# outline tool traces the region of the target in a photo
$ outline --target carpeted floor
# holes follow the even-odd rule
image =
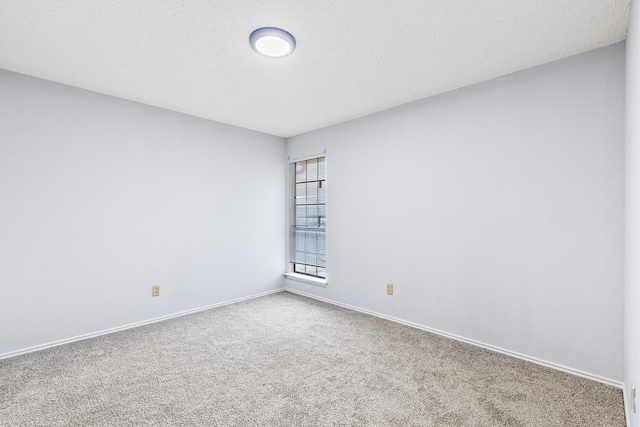
[[[276,426],[625,426],[621,390],[364,314],[284,292],[166,321],[0,361],[0,426],[58,425],[97,426],[143,425]]]

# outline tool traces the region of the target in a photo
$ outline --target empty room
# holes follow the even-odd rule
[[[640,7],[637,0],[0,0],[0,426],[202,425],[209,426],[640,426],[637,391],[640,384]]]

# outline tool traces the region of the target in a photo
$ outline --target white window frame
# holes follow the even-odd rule
[[[295,158],[289,157],[287,166],[288,170],[287,193],[287,226],[286,247],[287,255],[286,260],[287,264],[284,277],[288,279],[308,284],[324,287],[328,286],[328,278],[329,272],[327,267],[325,267],[325,278],[316,277],[304,274],[297,273],[293,271],[292,254],[292,236],[291,229],[293,222],[292,214],[293,210],[292,208],[293,204],[292,200],[294,196],[293,190],[295,183],[295,172],[291,166],[297,162],[323,157],[325,158],[325,167],[326,167],[327,158],[326,149],[321,153]],[[325,229],[327,220],[325,214]],[[327,235],[325,230],[325,245]],[[325,178],[326,179],[327,172],[325,168]],[[325,198],[327,197],[325,188]],[[326,248],[325,253],[326,256]]]

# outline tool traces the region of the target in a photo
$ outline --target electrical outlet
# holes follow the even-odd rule
[[[387,294],[389,295],[393,295],[393,284],[388,283],[387,286]]]
[[[155,285],[153,286],[152,287],[152,296],[159,296],[160,294],[160,287],[159,285]]]
[[[634,413],[636,413],[636,388],[634,384],[632,384],[631,389],[630,397],[631,403],[631,405],[630,405],[633,412]]]

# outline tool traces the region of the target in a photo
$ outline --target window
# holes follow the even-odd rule
[[[290,256],[291,272],[311,276],[322,279],[326,278],[325,214],[326,210],[325,197],[326,182],[325,163],[325,156],[296,162],[291,164],[291,178],[292,183],[290,243],[291,252]]]

